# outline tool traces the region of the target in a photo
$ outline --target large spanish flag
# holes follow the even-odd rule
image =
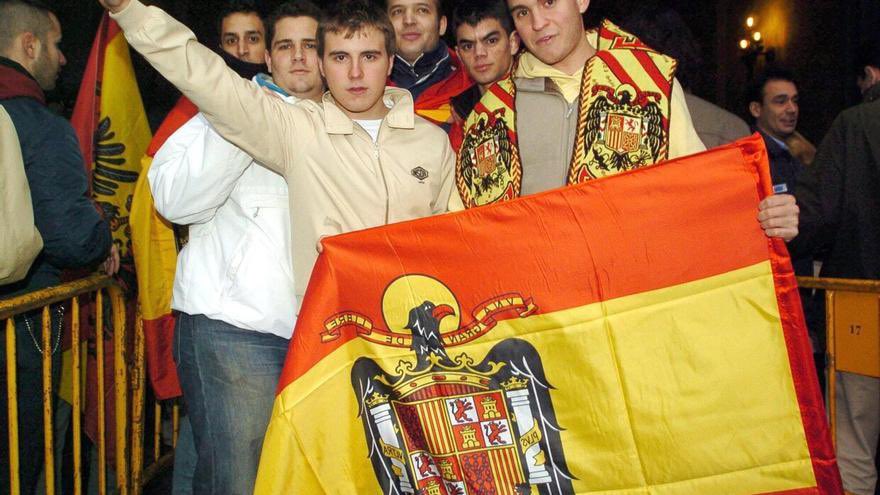
[[[771,192],[766,153],[759,138],[753,137],[710,152],[497,205],[339,236],[325,241],[298,320],[263,449],[256,493],[353,494],[842,494],[790,261],[783,241],[766,238],[756,220],[758,201]]]

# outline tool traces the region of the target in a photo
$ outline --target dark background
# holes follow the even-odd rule
[[[748,80],[746,65],[742,61],[738,41],[746,35],[745,18],[753,14],[767,46],[775,51],[777,62],[789,67],[798,77],[801,96],[801,115],[799,130],[809,139],[818,145],[836,114],[860,100],[854,83],[853,58],[855,50],[861,40],[877,31],[880,24],[880,0],[667,0],[661,3],[678,11],[694,34],[701,48],[703,64],[692,84],[694,93],[745,117],[744,91]],[[49,98],[61,104],[65,113],[71,112],[89,51],[102,11],[96,0],[60,0],[52,3],[60,18],[64,33],[62,48],[68,60],[57,89]],[[216,15],[224,0],[155,0],[149,3],[158,5],[192,28],[203,42],[216,47]],[[179,96],[176,90],[135,55],[136,70],[151,125],[155,129]],[[635,8],[656,2],[649,0],[593,0],[586,15],[588,24],[595,25],[603,16],[621,24]],[[271,9],[279,0],[263,0],[264,8]],[[446,0],[449,11],[455,0]],[[317,1],[320,5],[333,0]]]

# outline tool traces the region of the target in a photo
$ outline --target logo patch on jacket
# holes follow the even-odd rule
[[[411,170],[411,174],[420,181],[426,180],[430,176],[427,170],[420,166],[418,166]]]

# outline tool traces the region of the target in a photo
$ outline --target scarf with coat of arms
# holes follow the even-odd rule
[[[577,132],[568,175],[567,184],[574,184],[653,164],[666,159],[668,154],[670,104],[676,64],[675,60],[652,49],[633,36],[605,20],[598,31],[597,53],[588,59],[583,70],[578,108]],[[489,88],[464,122],[464,136],[456,167],[456,185],[466,208],[513,199],[520,196],[523,174],[517,140],[515,99],[517,90],[510,74]]]

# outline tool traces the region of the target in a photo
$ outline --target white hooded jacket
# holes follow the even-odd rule
[[[178,257],[171,308],[190,314],[200,314],[241,328],[290,338],[296,319],[293,271],[291,265],[291,240],[288,189],[284,178],[254,161],[252,157],[221,137],[200,113],[172,134],[155,155],[148,177],[157,211],[170,222],[189,226],[189,241]],[[286,96],[285,101],[293,103],[295,98]]]

